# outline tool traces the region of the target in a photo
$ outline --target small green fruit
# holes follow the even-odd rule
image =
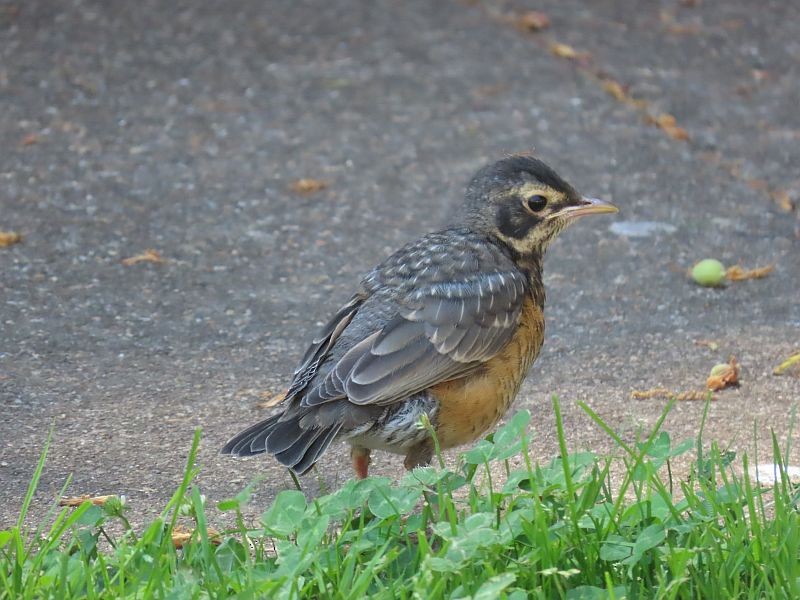
[[[699,262],[692,268],[691,275],[695,282],[703,286],[713,287],[721,285],[725,279],[726,273],[724,265],[716,259],[704,259]]]

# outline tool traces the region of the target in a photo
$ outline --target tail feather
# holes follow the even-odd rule
[[[255,424],[239,433],[229,440],[221,450],[221,454],[228,454],[238,456],[251,456],[262,453],[266,451],[266,440],[278,423],[280,415],[276,415],[267,419]]]
[[[289,447],[282,451],[274,454],[276,459],[283,464],[295,470],[297,464],[303,461],[309,448],[327,431],[323,429],[315,428],[303,431],[299,437],[295,439],[294,443]]]
[[[312,468],[319,458],[325,452],[341,429],[341,424],[327,429],[306,449],[302,458],[291,468],[297,473],[301,475],[305,474],[308,470]]]
[[[245,457],[267,452],[273,454],[280,463],[301,475],[308,471],[328,448],[342,427],[340,422],[327,427],[316,427],[305,429],[299,425],[299,418],[293,418],[280,422],[281,415],[275,415],[248,428],[235,436],[225,444],[221,451],[222,453]]]
[[[309,431],[314,431],[315,428],[305,429],[300,426],[298,418],[291,418],[277,423],[272,430],[267,440],[266,447],[267,451],[277,456],[279,454],[293,447],[299,442],[299,438]]]

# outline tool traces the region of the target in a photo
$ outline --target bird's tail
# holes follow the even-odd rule
[[[273,454],[278,461],[299,475],[306,473],[316,462],[332,442],[341,428],[341,423],[326,427],[313,427],[306,429],[300,426],[301,416],[294,416],[282,421],[280,415],[275,415],[244,430],[228,441],[220,452],[237,456],[251,456],[265,452]]]

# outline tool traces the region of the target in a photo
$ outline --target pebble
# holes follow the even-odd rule
[[[654,221],[618,221],[610,224],[610,230],[617,235],[628,237],[649,237],[659,233],[663,233],[670,234],[678,230],[675,226],[667,223]]]

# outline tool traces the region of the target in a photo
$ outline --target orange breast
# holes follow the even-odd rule
[[[519,327],[513,338],[496,356],[489,360],[479,372],[466,377],[433,386],[430,390],[440,403],[437,419],[437,433],[440,445],[444,449],[472,442],[495,425],[507,411],[516,395],[529,368],[538,355],[543,342],[544,320],[542,312],[529,297],[524,304]]]

